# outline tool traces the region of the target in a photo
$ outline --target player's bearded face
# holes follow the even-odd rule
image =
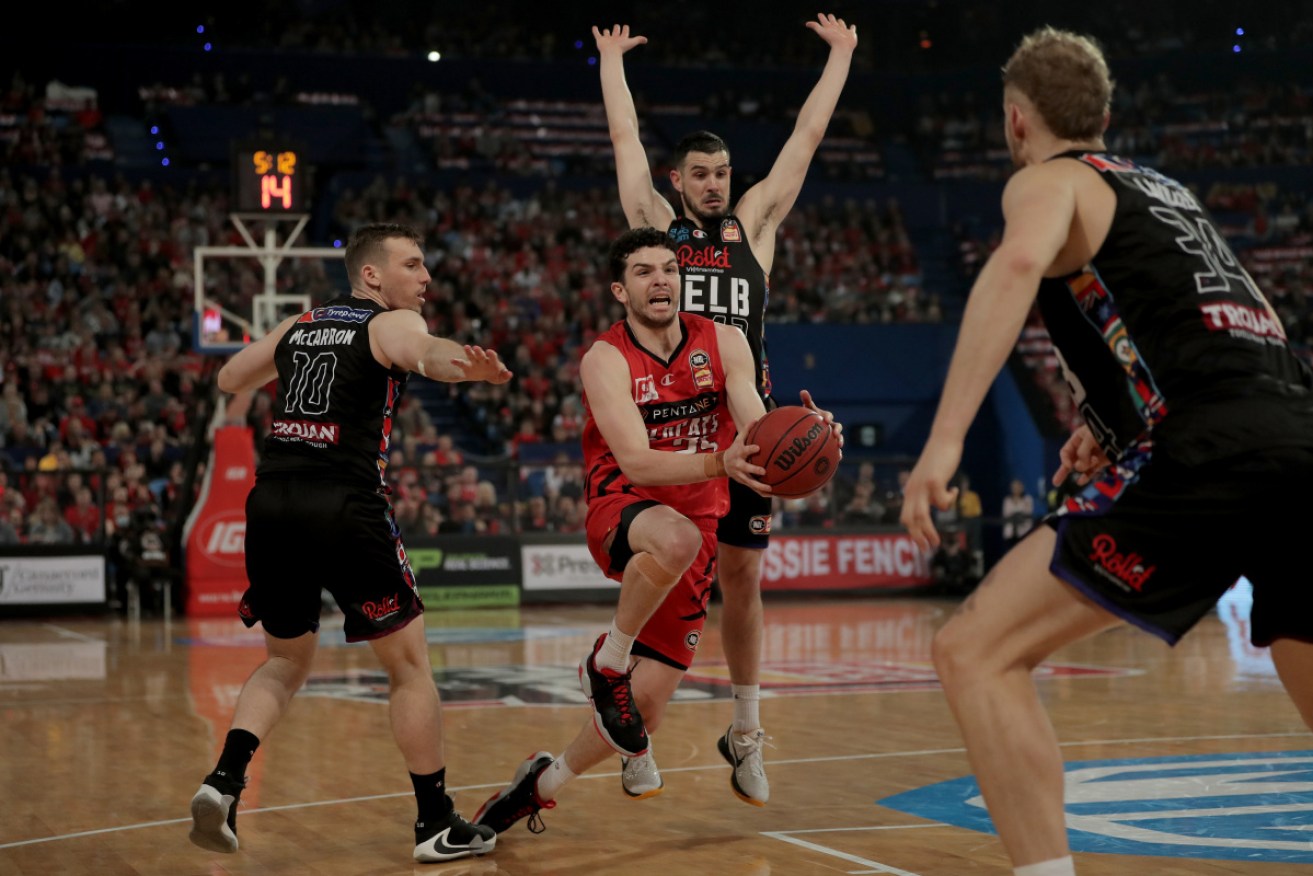
[[[728,214],[731,170],[728,156],[724,151],[713,154],[689,152],[680,175],[681,189],[680,193],[686,215],[696,218],[700,224],[706,224],[708,220],[719,219]]]

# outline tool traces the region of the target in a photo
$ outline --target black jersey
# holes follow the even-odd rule
[[[675,248],[682,277],[680,307],[683,311],[700,315],[739,328],[747,338],[755,363],[758,390],[764,399],[771,394],[771,384],[764,335],[764,317],[769,295],[769,279],[751,250],[745,229],[736,216],[728,215],[705,230],[686,217],[677,217],[669,226],[668,235]]]
[[[1116,208],[1107,239],[1084,270],[1042,282],[1037,302],[1079,409],[1105,452],[1115,460],[1133,445],[1148,440],[1184,463],[1203,462],[1255,448],[1313,444],[1313,406],[1308,369],[1293,355],[1262,294],[1237,259],[1198,200],[1185,186],[1151,169],[1105,153],[1075,151],[1055,157],[1078,160],[1097,170],[1116,195]]]
[[[371,351],[368,323],[386,310],[372,300],[343,296],[304,313],[279,342],[273,355],[278,374],[278,387],[271,426],[256,476],[295,474],[342,482],[370,489],[386,489],[385,475],[393,418],[410,372],[382,367]]]

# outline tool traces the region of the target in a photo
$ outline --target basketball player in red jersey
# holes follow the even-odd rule
[[[539,751],[521,765],[510,785],[486,801],[474,821],[501,833],[527,816],[531,832],[541,830],[536,813],[553,806],[563,785],[618,751],[631,760],[646,753],[669,700],[692,661],[703,626],[716,560],[716,525],[729,504],[726,476],[767,495],[770,489],[756,479],[765,469],[746,461],[758,448],[742,444],[743,429],[766,413],[755,387],[750,349],[740,331],[678,310],[679,273],[676,254],[664,231],[646,227],[625,232],[611,246],[612,293],[626,306],[626,318],[601,335],[583,358],[581,368],[587,417],[583,438],[586,466],[587,538],[590,551],[607,576],[622,582],[615,620],[580,666],[581,684],[595,711],[560,757]],[[641,775],[628,785],[632,797],[652,796],[661,790],[660,779],[645,784]]]
[[[640,138],[637,114],[624,77],[623,54],[647,39],[630,35],[628,25],[593,30],[599,52],[602,91],[615,155],[620,200],[630,227],[654,226],[666,229],[679,254],[682,277],[680,309],[740,328],[753,354],[757,391],[768,406],[774,407],[763,333],[777,230],[799,195],[811,160],[823,137],[845,83],[857,43],[856,28],[831,15],[820,15],[806,25],[830,46],[829,57],[818,81],[798,113],[796,124],[767,176],[747,190],[730,210],[730,150],[721,138],[704,130],[687,135],[675,148],[670,178],[681,208],[680,216],[653,185],[649,162]],[[770,795],[761,753],[765,741],[758,710],[762,638],[761,570],[770,532],[771,500],[731,481],[730,508],[718,527],[718,582],[723,595],[721,632],[734,691],[734,721],[717,746],[732,767],[731,780],[736,796],[748,803],[764,807]]]

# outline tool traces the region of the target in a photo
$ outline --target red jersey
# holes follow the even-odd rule
[[[728,408],[724,373],[714,321],[696,315],[681,313],[679,317],[683,337],[668,361],[643,348],[622,319],[596,339],[614,346],[625,358],[630,373],[633,396],[647,429],[650,448],[682,453],[711,453],[727,449],[737,433]],[[584,401],[586,417],[582,439],[586,471],[585,498],[590,504],[606,496],[628,495],[661,503],[692,519],[721,517],[728,509],[728,486],[725,477],[692,484],[664,486],[636,486],[623,473],[600,432],[585,392]]]

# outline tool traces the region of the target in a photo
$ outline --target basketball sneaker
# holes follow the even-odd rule
[[[743,801],[755,806],[765,806],[769,798],[769,783],[765,775],[762,748],[771,739],[760,729],[747,733],[736,733],[732,725],[718,741],[718,750],[731,766],[731,783],[734,793]]]
[[[474,825],[490,827],[496,834],[500,834],[522,819],[528,817],[527,827],[531,833],[540,833],[546,828],[538,814],[543,809],[556,808],[555,800],[544,801],[539,798],[537,791],[537,781],[540,775],[554,760],[550,752],[540,751],[532,755],[519,766],[510,784],[484,802],[473,819]]]
[[[593,707],[593,722],[603,740],[622,756],[633,758],[647,751],[649,742],[643,721],[633,696],[630,673],[619,673],[596,665],[595,656],[605,638],[604,634],[597,639],[592,650],[580,663],[579,672],[580,686]]]
[[[413,855],[415,861],[423,863],[444,862],[472,856],[484,855],[492,851],[496,844],[496,832],[487,826],[475,825],[468,822],[453,809],[447,816],[430,823],[416,822],[415,827],[416,844]]]
[[[241,792],[245,786],[245,779],[238,781],[220,771],[215,771],[205,778],[190,803],[193,824],[189,837],[194,844],[210,851],[222,853],[234,853],[240,848],[236,832],[236,811]]]
[[[621,757],[622,766],[621,777],[623,791],[630,797],[636,799],[646,799],[662,793],[664,783],[654,759],[650,743],[647,752],[634,758]]]

